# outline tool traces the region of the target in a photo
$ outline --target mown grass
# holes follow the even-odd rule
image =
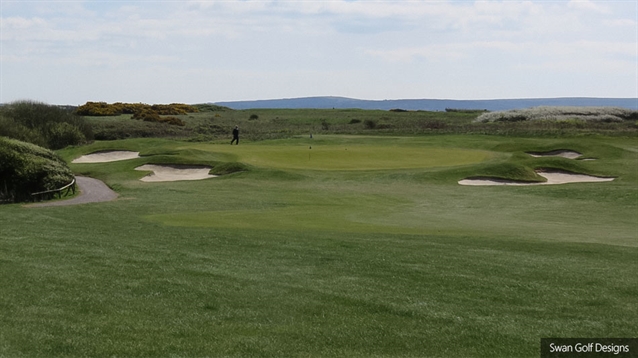
[[[638,174],[635,170],[638,149],[633,138],[586,137],[534,138],[465,135],[406,137],[314,136],[312,144],[307,136],[231,146],[224,142],[200,143],[154,139],[101,142],[59,151],[66,160],[98,150],[119,149],[141,151],[142,159],[100,164],[71,164],[73,171],[103,179],[120,193],[118,201],[72,207],[30,208],[12,205],[0,206],[0,309],[0,356],[218,356],[247,357],[316,356],[389,357],[394,356],[537,357],[540,337],[633,337],[638,331],[638,237]],[[460,178],[494,172],[517,176],[511,167],[530,169],[547,166],[618,178],[613,182],[534,187],[465,187],[455,184]],[[151,162],[205,164],[242,163],[242,171],[198,182],[143,183],[134,167]],[[572,148],[597,161],[576,161],[563,158],[531,158],[525,152]],[[345,154],[345,147],[370,154],[391,153],[396,163],[360,161]],[[296,159],[291,147],[306,150],[322,149],[334,157],[328,161]],[[334,162],[350,163],[352,171],[334,166]],[[433,160],[430,165],[414,166],[415,161]]]

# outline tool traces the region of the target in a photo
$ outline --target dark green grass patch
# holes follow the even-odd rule
[[[628,335],[635,331],[636,249],[597,245],[534,242],[480,237],[422,235],[349,234],[252,230],[157,228],[101,210],[104,219],[118,219],[119,225],[100,224],[85,210],[74,213],[80,222],[73,230],[52,230],[44,237],[29,229],[11,238],[3,236],[2,268],[16,273],[3,276],[3,353],[7,355],[136,356],[140,355],[317,356],[536,356],[539,337],[558,335]],[[42,224],[52,224],[64,214],[54,210]],[[95,233],[87,237],[80,234],[87,229]]]

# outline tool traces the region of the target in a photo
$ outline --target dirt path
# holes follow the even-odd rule
[[[76,176],[76,182],[80,191],[79,195],[71,199],[58,201],[25,205],[28,207],[38,207],[61,206],[110,201],[115,200],[118,196],[118,194],[112,190],[103,182],[97,179],[88,177]]]

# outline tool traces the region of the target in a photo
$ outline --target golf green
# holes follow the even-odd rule
[[[387,138],[377,138],[382,143],[378,144],[369,143],[375,139],[332,142],[305,140],[295,140],[288,144],[264,144],[264,143],[235,146],[216,144],[190,145],[181,149],[196,148],[203,151],[228,154],[238,161],[258,167],[265,168],[291,169],[328,170],[384,170],[440,167],[473,164],[493,158],[497,154],[484,150],[474,150],[458,148],[450,148],[422,145],[417,142],[393,141]]]

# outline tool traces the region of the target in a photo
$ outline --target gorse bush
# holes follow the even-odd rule
[[[122,113],[120,108],[119,110],[115,105],[110,105],[104,102],[87,102],[86,104],[81,106],[76,109],[76,113],[79,115],[96,116],[113,116]]]
[[[0,108],[0,135],[28,142],[52,149],[60,149],[70,145],[82,144],[93,139],[92,129],[89,123],[82,117],[75,114],[68,110],[61,107],[33,101],[17,101]]]
[[[190,113],[195,113],[199,111],[197,107],[185,104],[178,103],[166,104],[159,104],[151,105],[140,103],[124,103],[118,102],[111,104],[104,102],[87,102],[87,103],[77,108],[76,113],[80,115],[93,116],[114,116],[124,114],[137,114],[137,113],[150,111],[158,114],[159,115],[178,115]]]
[[[233,110],[228,107],[227,107],[211,104],[196,104],[192,106],[195,107],[198,111],[199,112],[208,112],[227,111],[231,111]]]
[[[184,104],[174,103],[169,105],[157,104],[151,106],[151,110],[161,115],[178,115],[197,112],[198,110],[196,107]]]
[[[131,118],[133,119],[146,121],[153,122],[159,122],[160,120],[160,115],[154,111],[150,109],[145,109],[135,113]]]
[[[60,188],[72,181],[73,175],[65,161],[51,151],[33,144],[4,137],[0,137],[0,202],[19,202],[31,200],[31,193]]]
[[[608,122],[621,122],[625,120],[634,120],[638,119],[638,111],[623,108],[611,107],[551,107],[537,107],[526,109],[522,109],[484,113],[475,120],[478,122],[512,122],[532,120],[557,120],[561,121],[568,120],[582,120]]]
[[[189,105],[177,103],[167,104],[159,104],[151,105],[139,103],[134,104],[117,102],[112,104],[108,104],[104,102],[89,102],[77,108],[75,113],[90,116],[115,116],[125,114],[133,114],[132,118],[149,122],[155,122],[181,126],[186,125],[183,121],[175,117],[163,118],[159,116],[174,115],[181,115],[200,111],[197,107]]]

